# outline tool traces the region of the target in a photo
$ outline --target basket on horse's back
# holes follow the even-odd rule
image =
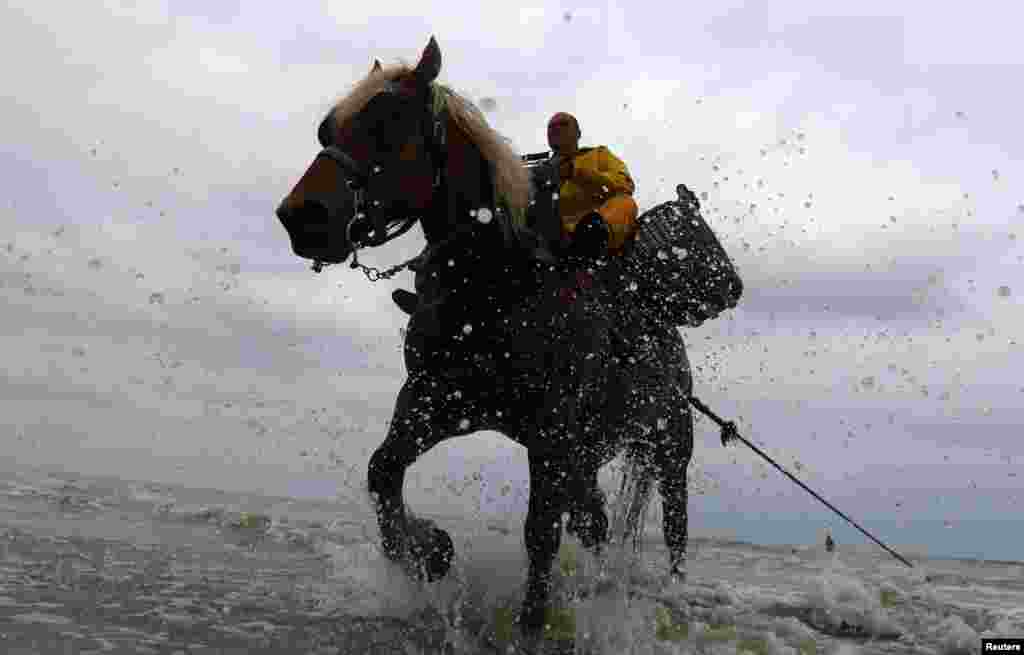
[[[640,228],[625,258],[625,282],[631,289],[635,283],[635,299],[641,310],[657,320],[677,325],[697,326],[736,305],[742,293],[742,282],[734,266],[712,230],[693,203],[672,201],[661,204],[644,213],[639,219]]]

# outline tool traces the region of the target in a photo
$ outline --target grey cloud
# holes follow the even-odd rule
[[[771,5],[745,12],[737,12],[715,18],[710,25],[711,36],[724,47],[764,51],[778,48],[789,54],[807,58],[811,64],[821,66],[824,70],[847,77],[875,78],[880,71],[878,62],[898,65],[904,58],[904,46],[905,18],[898,16],[854,16],[822,15],[801,17],[776,14]]]
[[[788,314],[800,315],[810,318],[813,314],[822,313],[869,318],[878,317],[884,320],[909,320],[922,323],[935,318],[937,307],[935,303],[915,303],[913,299],[917,285],[910,283],[894,283],[890,280],[870,279],[866,278],[799,279],[784,288],[746,288],[741,304],[744,316],[756,321],[764,316],[783,317]]]
[[[939,317],[946,318],[976,319],[982,316],[950,282],[962,271],[971,272],[978,266],[975,255],[937,259],[918,254],[910,254],[900,258],[895,266],[882,270],[877,266],[872,270],[803,269],[784,278],[785,282],[767,279],[755,274],[746,279],[744,296],[740,304],[741,311],[755,321],[758,315],[773,315],[779,317],[791,314],[807,317],[815,313],[916,323],[922,325]],[[755,259],[743,269],[757,271]]]

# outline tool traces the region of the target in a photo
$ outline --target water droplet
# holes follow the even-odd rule
[[[867,376],[861,379],[861,385],[865,388],[873,388],[875,385],[875,376]]]
[[[93,258],[88,261],[88,267],[93,270],[99,270],[103,264],[101,258]]]
[[[494,112],[497,108],[497,104],[496,100],[492,97],[484,97],[480,99],[480,106],[483,111],[488,112]]]
[[[467,335],[471,333],[473,329],[471,324],[465,324],[462,329],[463,333]]]
[[[673,246],[672,249],[673,254],[680,260],[685,259],[688,255],[688,251],[684,248],[682,248],[677,246]]]
[[[159,292],[154,292],[149,297],[149,304],[163,304],[165,299],[164,294]]]
[[[631,291],[635,292],[638,288],[638,286],[636,282],[631,282],[628,286],[628,290]]]
[[[1011,295],[1011,290],[1009,286],[1005,285],[1000,285],[997,292],[1000,297],[1006,298]]]
[[[665,260],[669,257],[668,256],[667,252],[661,249],[659,249],[656,256],[660,260]]]
[[[476,218],[480,223],[485,224],[490,223],[493,218],[493,213],[489,208],[483,207],[478,210],[477,209]]]
[[[991,173],[993,178],[993,181],[998,181],[1000,177],[1000,172],[996,169],[992,169]]]
[[[465,430],[469,429],[470,425],[470,423],[469,419],[465,418],[464,418],[460,420],[459,425],[459,429],[461,430]]]

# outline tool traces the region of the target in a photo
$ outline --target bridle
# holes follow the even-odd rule
[[[336,131],[333,113],[329,113],[320,126],[317,136],[323,148],[317,156],[329,159],[339,166],[346,185],[353,194],[354,215],[347,225],[346,239],[352,248],[351,268],[360,268],[371,281],[390,278],[414,262],[418,256],[384,271],[358,263],[359,248],[380,246],[404,234],[419,220],[420,216],[405,216],[397,219],[378,209],[385,204],[379,197],[372,196],[369,190],[380,185],[373,185],[373,178],[397,162],[397,154],[387,159],[378,159],[365,164],[359,162],[332,141]],[[440,92],[431,84],[423,114],[422,134],[425,138],[425,148],[435,170],[432,186],[433,197],[448,183],[445,173],[447,157],[447,110],[433,111],[433,94]],[[400,93],[401,84],[397,81],[388,82],[383,93]],[[356,238],[356,228],[362,231],[367,221],[371,227],[364,240]],[[315,259],[311,270],[319,273],[327,263]]]

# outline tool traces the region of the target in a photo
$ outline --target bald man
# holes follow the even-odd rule
[[[571,114],[560,112],[552,116],[547,125],[548,142],[557,159],[559,180],[558,195],[558,211],[561,222],[563,248],[571,255],[590,257],[620,254],[638,229],[637,221],[638,209],[632,197],[635,185],[625,164],[605,146],[580,148],[579,143],[582,133],[578,120]]]

